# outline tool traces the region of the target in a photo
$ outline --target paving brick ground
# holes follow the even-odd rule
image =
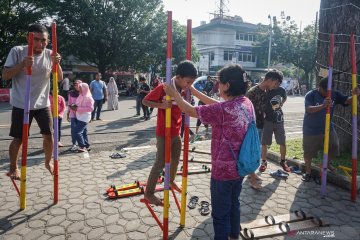
[[[86,239],[162,239],[162,233],[144,204],[140,203],[141,196],[114,200],[108,200],[104,194],[107,187],[111,184],[129,183],[136,180],[146,180],[154,159],[156,149],[153,147],[139,150],[129,150],[126,158],[116,159],[109,158],[110,152],[104,152],[85,154],[65,154],[60,156],[60,188],[59,201],[57,205],[52,205],[53,182],[43,165],[43,159],[29,159],[27,171],[27,207],[25,211],[19,211],[19,199],[10,181],[5,175],[8,168],[8,163],[4,161],[0,162],[0,240],[32,239],[36,240],[57,239],[81,240]],[[287,181],[274,179],[267,174],[271,169],[276,170],[279,166],[269,162],[269,170],[261,175],[263,190],[256,191],[249,187],[247,180],[244,181],[241,197],[241,206],[242,222],[246,222],[263,217],[269,214],[275,215],[286,214],[301,208],[305,211],[322,217],[325,222],[330,223],[330,227],[315,229],[323,231],[334,231],[335,239],[360,239],[360,204],[349,201],[349,192],[332,185],[327,187],[328,194],[326,199],[321,199],[319,195],[319,186],[313,182],[303,183],[299,175],[291,174]],[[179,229],[179,213],[173,201],[171,201],[170,218],[170,238],[175,239],[213,239],[212,219],[210,215],[202,216],[197,209],[187,209],[186,228]],[[189,175],[188,196],[196,195],[201,200],[210,201],[210,174]],[[276,237],[276,239],[324,239],[318,231],[309,235]],[[209,151],[210,144],[206,142],[198,143],[198,149]],[[209,159],[207,155],[191,154],[200,159]],[[201,168],[201,164],[190,163],[190,168]],[[156,212],[162,220],[162,208],[157,208]],[[176,181],[182,181],[179,176]]]

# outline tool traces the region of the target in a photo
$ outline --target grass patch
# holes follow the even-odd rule
[[[303,157],[303,155],[302,138],[299,138],[295,139],[290,139],[286,141],[287,153],[287,157],[293,158],[300,159],[300,161],[304,162]],[[332,160],[332,165],[336,167],[340,165],[352,168],[352,160],[351,152],[341,152],[339,156],[333,159]],[[314,165],[321,164],[323,159],[323,154],[321,150],[315,159],[314,157],[312,163]],[[280,149],[278,144],[272,144],[269,150],[274,152],[276,153],[280,153]],[[358,163],[357,170],[357,175],[360,175],[360,168]],[[338,172],[344,175],[343,171],[339,170]],[[359,160],[360,153],[358,153],[358,158]]]

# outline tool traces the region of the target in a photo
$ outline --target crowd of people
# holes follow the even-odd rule
[[[198,74],[195,65],[190,61],[184,61],[177,65],[176,73],[170,84],[161,82],[156,75],[148,85],[145,77],[140,75],[136,101],[136,116],[140,116],[141,108],[143,112],[142,120],[149,120],[153,109],[158,108],[156,128],[156,158],[148,178],[145,197],[152,205],[163,205],[162,201],[154,194],[157,180],[164,167],[165,145],[165,109],[171,108],[171,152],[170,185],[174,190],[182,191],[175,181],[182,145],[180,133],[183,113],[198,119],[196,134],[201,123],[205,125],[207,130],[211,127],[211,161],[212,167],[210,185],[213,225],[216,239],[238,239],[240,228],[240,195],[244,178],[238,174],[236,160],[232,157],[238,155],[252,116],[256,115],[256,124],[261,142],[261,165],[258,170],[263,173],[267,168],[266,154],[268,146],[272,144],[272,136],[275,135],[276,143],[280,145],[280,165],[286,173],[291,171],[285,160],[286,154],[286,139],[282,107],[288,98],[284,88],[280,87],[284,76],[279,70],[271,70],[267,72],[263,81],[250,88],[245,71],[240,65],[234,64],[224,67],[218,72],[215,84],[209,76],[202,92],[195,89],[193,83]],[[76,78],[71,90],[68,76],[63,77],[60,54],[53,55],[51,50],[46,48],[49,34],[46,27],[38,24],[30,25],[29,32],[34,32],[34,56],[28,56],[28,46],[17,46],[12,48],[6,60],[2,74],[4,80],[12,79],[12,116],[10,134],[13,138],[9,148],[10,167],[8,176],[14,179],[20,179],[18,164],[19,150],[22,144],[22,127],[24,115],[24,106],[26,67],[33,67],[30,97],[29,126],[34,118],[39,125],[43,140],[43,147],[45,155],[45,167],[53,174],[53,166],[51,162],[53,147],[53,116],[58,115],[58,146],[61,147],[61,126],[65,113],[71,127],[71,151],[86,152],[91,150],[87,129],[89,122],[100,121],[103,104],[108,100],[108,110],[118,110],[118,90],[114,78],[110,77],[108,85],[103,81],[101,73],[97,73],[90,85]],[[327,99],[327,77],[319,81],[318,88],[311,91],[305,96],[305,113],[303,127],[303,140],[306,171],[302,179],[308,182],[311,178],[311,160],[322,147],[324,137],[325,109],[330,106],[332,115],[334,106],[338,104],[346,106],[352,103],[352,97],[344,95],[337,91],[332,91],[331,99]],[[62,85],[64,97],[58,96],[58,114],[52,113],[53,100],[50,89],[50,71],[53,64],[58,64],[58,78]],[[338,154],[339,144],[335,130],[331,124],[329,158]],[[184,90],[190,90],[191,94],[200,100],[196,106],[183,99]],[[254,171],[249,177],[251,186],[256,189],[261,188],[260,179]],[[355,88],[352,93],[360,96],[359,88]],[[172,96],[170,102],[165,99],[166,95]],[[220,99],[211,98],[215,93]],[[332,170],[331,160],[327,169]]]

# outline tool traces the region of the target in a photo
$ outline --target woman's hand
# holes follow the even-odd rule
[[[162,102],[161,104],[162,105],[157,108],[165,109],[173,107],[172,106],[172,101],[170,100],[171,101],[166,101],[166,100]]]
[[[166,93],[168,95],[172,97],[176,94],[178,94],[177,90],[171,85],[167,84],[169,83],[164,83],[163,86],[164,90]]]

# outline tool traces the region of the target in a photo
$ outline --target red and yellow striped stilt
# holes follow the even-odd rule
[[[352,174],[351,195],[351,199],[354,203],[356,200],[357,191],[356,193],[357,185],[357,135],[357,95],[353,93],[352,100]],[[352,90],[354,90],[357,86],[357,79],[356,72],[357,74],[356,57],[355,42],[354,38],[354,34],[351,34],[350,44],[351,46],[351,52],[352,74]]]
[[[31,76],[32,78],[32,67],[27,67],[26,72],[26,86],[25,91],[24,114],[23,119],[22,142],[22,157],[21,166],[20,189],[20,209],[23,210],[26,208],[26,175],[28,143],[29,122],[30,102]],[[34,35],[31,31],[28,36],[28,56],[33,57],[33,43]]]
[[[186,204],[187,188],[188,166],[189,141],[189,133],[190,117],[187,115],[185,115],[184,132],[184,140],[183,161],[182,184],[182,190],[180,220],[180,225],[181,227],[185,227],[186,212]],[[192,22],[189,18],[187,21],[187,29],[186,52],[186,58],[187,60],[191,60],[192,41]],[[191,94],[189,89],[187,89],[186,92],[186,100],[191,103]]]
[[[322,198],[324,198],[326,194],[327,171],[328,165],[328,154],[329,146],[330,124],[330,120],[331,106],[328,106],[326,109],[325,130],[324,143],[323,160],[322,164],[321,185],[321,194]],[[332,33],[330,36],[329,57],[329,69],[328,74],[327,95],[326,99],[331,99],[332,82],[333,64],[333,58],[334,40],[334,36]]]
[[[163,219],[163,239],[166,240],[168,239],[169,223],[169,209],[170,205],[169,201],[170,187],[170,168],[171,146],[171,108],[167,108],[165,111],[165,171],[164,192],[164,196]],[[166,66],[166,80],[167,84],[171,85],[172,69],[171,63],[172,53],[172,12],[168,10],[167,25],[167,43]],[[171,97],[168,95],[166,95],[166,101],[171,101]]]
[[[54,164],[54,204],[57,204],[58,200],[58,136],[58,102],[58,64],[53,64],[52,69],[53,82],[52,86],[53,88],[52,92],[53,98],[53,113],[54,135],[54,146],[53,150]],[[56,24],[54,21],[51,26],[52,28],[52,55],[55,56],[57,55],[57,41]]]

